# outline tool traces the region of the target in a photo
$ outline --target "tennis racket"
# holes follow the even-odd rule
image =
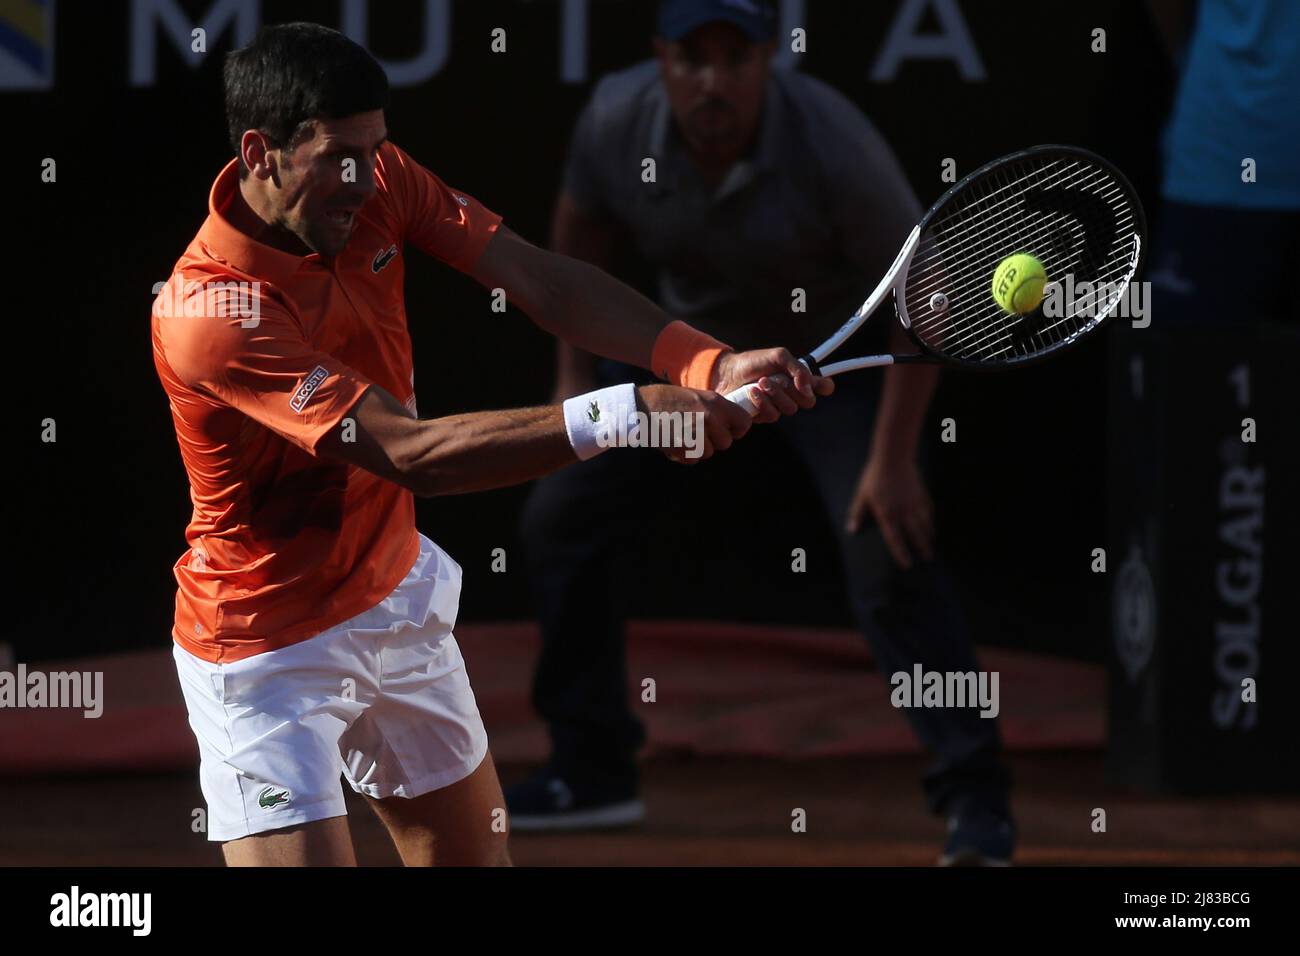
[[[906,363],[936,363],[966,368],[1001,370],[1025,365],[1064,351],[1099,329],[1114,312],[1142,262],[1146,222],[1140,202],[1129,181],[1112,164],[1085,149],[1047,144],[1014,153],[983,165],[950,188],[929,210],[907,238],[888,272],[852,318],[802,361],[813,373],[830,376],[853,370]],[[892,294],[896,315],[918,351],[908,354],[866,356],[823,364]],[[993,297],[993,278],[1000,262],[1017,253],[1029,253],[1042,263],[1047,275],[1047,294],[1036,308],[1021,315],[1004,310]],[[725,396],[755,414],[752,382]]]

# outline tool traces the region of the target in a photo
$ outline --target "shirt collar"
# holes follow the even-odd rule
[[[225,216],[239,188],[238,161],[233,159],[217,176],[210,191],[208,217],[200,230],[198,237],[210,254],[240,271],[282,286],[295,275],[305,263],[320,263],[320,255],[313,253],[303,257],[287,253],[255,240],[232,225]]]

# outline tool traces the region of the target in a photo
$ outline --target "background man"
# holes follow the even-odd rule
[[[604,78],[578,122],[551,230],[554,249],[609,268],[618,241],[627,238],[655,272],[657,300],[668,311],[733,342],[781,341],[800,353],[813,347],[859,306],[868,289],[885,271],[922,211],[889,146],[847,98],[810,76],[771,69],[776,21],[770,5],[753,0],[669,0],[661,5],[655,60]],[[610,456],[539,482],[529,500],[522,525],[543,636],[533,701],[550,728],[554,755],[544,769],[506,794],[516,829],[619,825],[642,819],[634,757],[645,731],[627,706],[619,555],[641,542],[676,479],[646,456]],[[921,428],[938,373],[915,365],[841,381],[834,399],[780,432],[788,449],[806,465],[839,539],[853,611],[883,675],[910,670],[915,662],[937,671],[977,671],[972,644],[942,569],[932,558],[932,506],[917,464]],[[938,757],[924,782],[931,808],[951,819],[946,862],[995,862],[1010,859],[1014,838],[995,722],[966,711],[913,708],[906,712],[915,732]],[[570,395],[633,373],[569,347],[559,347],[557,397]],[[656,159],[656,182],[639,178],[645,156]],[[806,293],[807,315],[791,311],[796,288]]]

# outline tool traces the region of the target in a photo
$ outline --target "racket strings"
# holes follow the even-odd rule
[[[995,231],[1002,223],[998,216],[1006,215],[1014,204],[1021,202],[1028,187],[1046,188],[1065,184],[1068,173],[1078,163],[1073,163],[1068,167],[1064,167],[1050,178],[1041,178],[1036,182],[1029,176],[1023,176],[984,195],[978,195],[957,206],[943,218],[947,221],[954,220],[964,214],[977,214],[986,220],[985,231]],[[1081,181],[1070,185],[1089,186],[1107,176],[1103,171],[1096,170],[1091,173],[1090,181]],[[980,241],[979,233],[969,233],[967,238]]]
[[[1005,239],[1000,239],[997,233],[1006,231],[1008,227],[999,217],[1010,215],[1012,207],[1006,204],[1013,200],[1006,200],[997,207],[979,211],[985,223],[976,229],[969,230],[946,250],[940,251],[932,244],[927,255],[923,257],[914,257],[912,269],[923,272],[932,271],[932,284],[947,275],[952,275],[951,270],[931,271],[935,261],[940,257],[964,260],[970,270],[978,269],[981,265],[975,252],[984,252],[995,243],[1000,247],[1005,244]],[[1063,212],[1055,215],[1082,236],[1084,232],[1083,225]],[[1053,224],[1045,221],[1039,225],[1040,231],[1049,228]],[[1112,195],[1119,195],[1118,189]],[[923,280],[918,287],[925,285]],[[1024,238],[1035,238],[1031,235]]]
[[[1122,289],[1124,265],[1120,262],[1110,272],[1100,271],[1091,289],[1083,296],[1067,304],[1061,317],[1037,331],[1041,345],[1062,340],[1107,313]],[[1008,316],[998,308],[993,321],[982,324],[969,323],[967,334],[952,338],[943,320],[925,320],[917,324],[918,334],[940,339],[947,350],[962,348],[981,357],[988,353],[988,346],[1004,335],[1008,322],[1013,324],[1022,321],[1019,317]],[[1078,256],[1078,244],[1064,253],[1038,255],[1048,275],[1062,275]],[[984,284],[965,283],[964,291],[955,297],[956,310],[979,308],[989,291]],[[1098,304],[1097,299],[1104,290],[1111,296],[1106,302]],[[1022,242],[1042,241],[1042,236],[1023,237]],[[1082,324],[1074,324],[1082,315],[1085,320]],[[981,273],[991,273],[985,268]]]
[[[1005,170],[1000,176],[986,178],[984,184],[986,190],[956,207],[935,227],[923,257],[915,263],[920,282],[912,275],[913,302],[943,285],[951,289],[948,310],[936,317],[916,323],[917,331],[948,350],[971,353],[983,346],[986,351],[989,338],[996,339],[1007,324],[999,314],[997,323],[971,322],[972,304],[985,298],[975,289],[974,276],[987,274],[987,250],[1003,248],[1006,244],[1009,218],[1020,210],[1020,190],[1032,182],[1033,177],[1021,176],[1009,182]],[[1078,230],[1070,227],[1068,218],[1061,213],[1043,217],[1035,231],[1016,237],[1019,242],[1027,246],[1032,242],[1041,252],[1045,240],[1063,227],[1070,230],[1069,242],[1055,242],[1058,254],[1051,257],[1055,267],[1062,254],[1071,261],[1078,246]],[[1068,170],[1055,170],[1057,181],[1067,174]],[[1039,175],[1034,185],[1050,181]],[[987,190],[990,179],[996,188]],[[977,248],[983,255],[973,254]]]
[[[1063,247],[1059,237],[1068,233],[1073,242],[1069,244],[1066,257],[1038,255],[1049,275],[1061,275],[1068,271],[1086,238],[1083,226],[1063,213],[1045,217],[1036,230],[1017,237],[1021,243],[1031,248],[1042,248],[1053,238],[1059,240],[1052,243],[1054,253]],[[945,269],[933,269],[929,261],[922,261],[922,268],[930,270],[928,279],[917,282],[914,291],[918,297],[927,298],[945,282],[956,283],[971,294],[977,294],[968,280],[975,274],[984,274],[987,264],[970,255],[970,249],[978,244],[1005,243],[1005,238],[990,236],[986,227],[981,233],[968,238],[961,249],[955,250],[952,254],[966,257],[969,263],[964,274],[957,274]],[[1107,251],[1107,259],[1112,260],[1112,271],[1118,277],[1126,263],[1124,254],[1127,244],[1121,235]],[[1095,303],[1095,296],[1101,291],[1098,287],[1091,292],[1092,300],[1080,301],[1070,315],[1086,310]],[[1116,219],[1120,228],[1131,227],[1134,220],[1129,213]],[[917,324],[923,332],[939,320],[933,318],[920,320]],[[933,259],[936,254],[931,247],[926,260]],[[1116,189],[1108,198],[1120,195]],[[1098,273],[1107,272],[1103,266]],[[984,296],[978,295],[981,305]]]
[[[961,291],[955,294],[955,310],[951,308],[945,316],[919,322],[919,333],[947,333],[947,327],[956,323],[948,316],[970,319],[971,306],[985,304],[991,297],[984,294],[983,283],[972,281],[976,275],[981,279],[991,275],[990,266],[995,267],[1009,241],[1009,229],[990,218],[990,214],[1006,215],[1010,197],[990,205],[992,196],[1008,191],[1005,185],[983,199],[983,205],[973,208],[969,203],[958,213],[984,225],[959,231],[950,227],[948,232],[962,236],[956,243],[931,242],[927,260],[943,254],[947,260],[968,262],[960,273],[948,268],[933,269],[929,261],[921,261],[921,270],[931,270],[931,282],[917,282],[915,291],[926,298],[945,281]],[[1064,212],[1045,215],[1035,228],[1015,236],[1015,242],[1036,251],[1050,273],[1059,276],[1074,264],[1085,238],[1083,226]],[[974,341],[987,347],[987,338],[1021,319],[1006,315],[995,303],[985,309],[984,335]],[[1081,300],[1061,319],[1039,332],[1040,337],[1068,325],[1071,333],[1075,331],[1070,321],[1095,301],[1096,291],[1091,299]],[[945,347],[972,346],[971,334],[954,339],[949,334],[941,334]],[[1091,262],[1091,271],[1099,279],[1116,278],[1123,268],[1108,270]],[[1103,176],[1099,173],[1087,180],[1070,180],[1058,175],[1057,181],[1073,186],[1094,186]],[[982,257],[971,255],[975,247],[995,250],[994,254]],[[1120,193],[1113,188],[1105,198],[1112,199]],[[1116,249],[1105,250],[1112,259]],[[1043,252],[1049,244],[1053,254]]]
[[[1015,326],[1026,320],[1006,314],[992,299],[983,280],[990,277],[1008,244],[1036,252],[1052,275],[1059,276],[1071,269],[1099,282],[1121,277],[1122,264],[1110,270],[1098,265],[1095,256],[1080,256],[1086,239],[1081,226],[1064,211],[1041,216],[1035,228],[1026,231],[1022,227],[1015,236],[1007,226],[989,226],[991,213],[1004,218],[1013,199],[1005,194],[1019,184],[1008,182],[1004,171],[998,189],[977,204],[967,204],[961,211],[965,221],[955,228],[953,224],[931,246],[930,256],[943,255],[944,267],[934,270],[936,282],[946,281],[953,290],[949,309],[940,319],[920,322],[919,334],[926,335],[949,352],[971,359],[992,359],[1033,353],[1068,339],[1105,314],[1112,303],[1107,302],[1103,310],[1080,321],[1081,314],[1096,304],[1096,294],[1073,303],[1063,316],[1047,326],[1034,329],[1029,341],[1016,341]],[[976,243],[995,252],[973,257],[970,250]],[[963,255],[971,264],[962,271],[946,266],[947,262],[963,262]],[[929,293],[931,285],[920,283],[916,288],[922,293]],[[1113,258],[1116,242],[1105,252]],[[1074,186],[1078,183],[1058,177]]]
[[[933,350],[968,361],[997,362],[1039,353],[1068,341],[1100,322],[1118,301],[1136,265],[1138,226],[1126,189],[1105,168],[1078,158],[1036,157],[996,167],[951,197],[952,208],[932,218],[910,267],[903,297],[916,334]],[[1076,283],[1090,282],[1092,287],[1068,303],[1061,317],[1047,317],[1041,307],[1025,316],[1008,314],[991,297],[991,278],[999,262],[1015,252],[1029,252],[1042,262],[1050,282],[1072,275]],[[931,310],[931,297],[940,291],[948,298],[945,311]]]

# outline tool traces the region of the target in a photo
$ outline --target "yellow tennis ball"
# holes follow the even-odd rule
[[[992,283],[992,297],[1007,312],[1022,314],[1033,311],[1043,299],[1043,292],[1047,279],[1044,267],[1038,259],[1027,253],[1018,253],[1004,259],[994,272]]]

